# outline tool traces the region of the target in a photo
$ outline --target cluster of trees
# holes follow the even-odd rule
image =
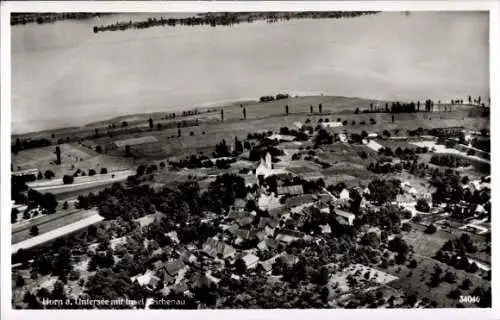
[[[287,127],[281,127],[279,131],[280,134],[285,135],[290,135],[295,137],[297,141],[307,141],[309,137],[305,132],[301,130],[299,131],[294,129],[290,129]]]
[[[362,214],[355,220],[355,224],[359,226],[366,225],[374,226],[379,227],[384,230],[388,233],[400,233],[401,216],[403,215],[402,209],[392,205],[387,205],[382,207],[377,211],[370,209],[366,212]]]
[[[13,154],[16,154],[21,151],[24,150],[37,148],[49,146],[52,144],[51,141],[44,138],[36,139],[31,139],[21,140],[17,137],[15,144],[11,146],[11,150]]]
[[[266,96],[264,96],[260,97],[259,101],[262,102],[268,102],[272,101],[277,100],[289,99],[291,95],[287,94],[280,93],[275,96],[270,95]]]
[[[14,200],[16,204],[23,204],[27,205],[27,209],[25,210],[24,217],[26,219],[30,217],[29,212],[34,209],[38,207],[46,214],[51,214],[55,213],[58,203],[56,200],[54,195],[50,193],[45,193],[43,194],[33,189],[29,189],[27,185],[22,180],[18,180],[19,177],[15,177],[13,176],[11,180],[12,200]],[[18,213],[17,209],[13,209],[11,213],[11,221],[16,222]]]
[[[428,201],[422,198],[421,198],[417,200],[417,203],[415,207],[418,210],[422,212],[426,212],[426,213],[430,212],[431,207]]]
[[[367,167],[367,169],[375,173],[380,174],[385,174],[398,172],[402,172],[402,171],[404,167],[402,163],[397,163],[393,164],[393,162],[381,160],[383,161],[378,161],[374,163],[372,161]]]
[[[13,25],[32,23],[36,23],[40,24],[47,23],[52,23],[56,21],[69,20],[84,20],[110,14],[108,13],[95,13],[73,12],[61,12],[59,13],[12,13],[11,17],[10,24]]]
[[[374,107],[374,103],[370,103],[369,109],[364,110],[361,112],[366,113],[409,113],[420,112],[422,106],[422,111],[429,112],[433,111],[434,102],[428,98],[422,105],[420,101],[407,103],[395,102],[390,103],[385,103],[385,107],[380,108]],[[359,114],[359,108],[356,108],[355,114]]]
[[[196,110],[190,110],[184,111],[182,112],[182,116],[190,116],[199,114],[199,111],[195,109]],[[175,117],[175,113],[173,113],[173,117]]]
[[[395,200],[397,195],[401,193],[402,189],[401,188],[401,181],[397,179],[393,179],[383,180],[377,178],[377,179],[371,181],[368,186],[370,193],[367,197],[368,200],[373,201],[381,205]]]
[[[225,139],[223,139],[220,143],[216,144],[215,150],[213,155],[215,158],[226,157],[230,157],[231,155],[230,148],[226,143]]]
[[[266,156],[267,153],[271,154],[272,162],[276,162],[279,161],[276,157],[284,155],[284,151],[276,147],[271,144],[262,144],[260,145],[255,147],[251,149],[249,156],[249,160],[252,161],[259,161]]]
[[[482,204],[485,208],[490,206],[489,204],[491,197],[491,190],[484,188],[481,190],[476,190],[472,192],[468,189],[462,189],[462,181],[467,181],[467,179],[460,177],[459,173],[449,168],[445,170],[436,170],[432,171],[432,176],[430,181],[432,186],[436,187],[436,191],[432,194],[433,202],[437,204],[443,203],[447,203],[453,206],[458,205],[463,200],[470,204],[471,209],[475,209],[476,205]],[[469,210],[468,213],[464,211],[462,207],[459,207],[460,212],[456,212],[455,214],[472,214],[474,210]],[[451,208],[452,214],[455,212],[455,208]]]
[[[174,161],[172,160],[167,163],[174,169],[183,168],[187,168],[191,169],[205,167],[213,167],[213,163],[209,158],[209,157],[202,155],[192,155],[190,156],[185,158],[178,161]]]
[[[157,209],[162,212],[169,212],[169,218],[172,222],[185,221],[191,215],[200,216],[202,212],[207,211],[222,213],[228,209],[234,202],[234,198],[245,198],[247,191],[243,178],[235,175],[224,174],[219,176],[211,183],[206,191],[201,194],[198,184],[194,182],[183,183],[176,189],[165,188],[157,192],[145,185],[132,185],[126,188],[117,183],[112,186],[101,191],[97,194],[90,193],[86,196],[80,195],[78,198],[77,207],[86,209],[97,206],[101,215],[108,220],[115,219],[121,216],[125,219],[136,219],[148,214],[155,213]]]
[[[321,128],[317,133],[314,139],[315,144],[317,145],[328,144],[332,144],[333,142],[334,137],[325,129]]]
[[[451,168],[466,167],[470,165],[470,162],[462,157],[456,155],[450,154],[441,154],[439,155],[433,155],[431,159],[430,158],[430,163],[435,165],[442,166],[450,167]]]

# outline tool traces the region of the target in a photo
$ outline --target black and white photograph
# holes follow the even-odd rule
[[[282,309],[492,309],[492,198],[490,110],[492,102],[491,27],[492,12],[484,5],[477,9],[416,10],[342,7],[337,2],[335,10],[312,10],[304,3],[286,10],[250,10],[242,4],[227,4],[224,11],[209,5],[189,6],[190,11],[129,6],[127,10],[78,10],[78,6],[47,10],[7,10],[9,52],[9,92],[8,105],[2,104],[2,134],[9,134],[2,142],[2,179],[9,193],[2,193],[2,247],[3,255],[2,272],[8,274],[1,291],[10,291],[4,305],[16,310],[67,309],[131,310]]]

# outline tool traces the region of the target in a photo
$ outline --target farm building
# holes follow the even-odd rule
[[[338,135],[338,137],[340,141],[340,142],[345,143],[348,141],[347,136],[346,134],[342,133]]]
[[[396,196],[396,200],[394,204],[401,205],[416,205],[416,201],[413,195],[409,194],[399,194]]]
[[[133,277],[131,279],[132,282],[137,281],[139,285],[143,286],[150,290],[155,290],[158,285],[160,281],[160,279],[152,274],[153,273],[149,271],[144,274],[139,276]]]
[[[164,269],[166,272],[168,274],[173,277],[174,277],[178,274],[180,270],[182,270],[185,266],[182,260],[178,259],[176,260],[171,261],[167,262],[164,266]]]
[[[256,267],[257,263],[259,262],[259,258],[256,256],[252,254],[249,254],[245,256],[241,259],[243,260],[245,264],[247,269],[250,269]]]
[[[277,187],[277,191],[278,195],[293,195],[291,196],[297,195],[301,195],[304,193],[302,185],[295,185],[293,186],[279,186]]]
[[[284,229],[277,235],[276,240],[280,241],[281,242],[289,244],[290,243],[296,240],[302,239],[304,237],[304,233],[297,231]]]
[[[216,239],[210,238],[204,243],[202,250],[202,252],[209,256],[213,258],[216,258],[219,254],[222,255],[223,260],[224,259],[235,255],[236,251],[235,251],[234,247]]]

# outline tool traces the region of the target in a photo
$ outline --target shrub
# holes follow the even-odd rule
[[[30,235],[33,236],[37,236],[39,234],[39,230],[37,226],[32,226],[30,230]]]
[[[100,173],[101,174],[107,174],[108,173],[107,168],[101,168]]]
[[[425,230],[424,232],[428,234],[432,234],[436,232],[437,230],[437,228],[432,224],[430,224]]]
[[[90,176],[94,176],[96,173],[97,172],[93,169],[89,169],[88,175]]]
[[[66,184],[72,184],[74,180],[74,177],[70,175],[64,175],[63,178],[63,183]]]
[[[44,177],[47,179],[52,179],[55,175],[53,171],[49,170],[47,170],[46,172],[45,170]]]
[[[426,200],[421,198],[417,200],[417,203],[415,207],[416,209],[422,212],[430,212],[430,208],[431,209],[429,204]]]

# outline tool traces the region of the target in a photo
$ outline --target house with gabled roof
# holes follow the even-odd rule
[[[260,218],[258,226],[260,228],[264,228],[267,226],[268,226],[274,229],[275,228],[279,225],[279,221],[270,217],[263,217],[261,218]]]
[[[167,273],[168,274],[173,277],[176,277],[179,272],[186,267],[186,266],[182,260],[180,259],[174,259],[176,260],[172,260],[165,263],[163,267],[164,269]]]
[[[250,269],[256,267],[258,262],[259,262],[259,258],[256,256],[250,253],[241,258],[244,262],[247,269]]]
[[[222,241],[212,238],[208,238],[204,244],[202,248],[201,252],[210,257],[216,258],[220,255],[224,259],[235,256],[236,250],[231,246]]]
[[[281,258],[282,253],[280,253],[260,263],[265,272],[270,272],[272,271],[272,267],[273,265],[280,256]]]
[[[259,240],[260,241],[261,241],[267,238],[268,235],[267,234],[264,229],[260,230],[256,230],[252,231],[253,236]]]
[[[241,217],[236,220],[236,223],[239,225],[237,226],[243,227],[251,225],[254,219],[254,217],[250,215],[246,215],[248,216]]]
[[[276,240],[288,244],[292,242],[303,238],[304,237],[304,233],[303,232],[286,229],[284,229],[280,231],[276,237]]]
[[[265,240],[260,241],[257,245],[257,248],[261,251],[265,251],[269,250],[269,249]]]
[[[206,274],[205,272],[196,272],[191,279],[192,285],[192,286],[196,288],[209,287],[211,286],[213,282],[210,279]]]
[[[342,210],[336,209],[335,208],[335,212],[337,220],[340,223],[349,225],[353,225],[355,217],[357,217],[353,214]]]

